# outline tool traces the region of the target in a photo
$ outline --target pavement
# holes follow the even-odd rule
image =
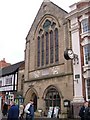
[[[67,118],[69,119],[62,118],[64,119],[58,118],[44,118],[40,117],[42,118],[34,118],[34,120],[81,120],[77,118],[78,119],[71,119]],[[4,118],[0,119],[1,120],[7,120],[7,117],[2,117]],[[25,118],[22,120],[27,120]]]
[[[2,119],[2,111],[0,109],[0,120]]]
[[[65,119],[66,118],[60,119],[62,118],[53,118],[41,117],[37,117],[39,118],[34,118],[34,120],[81,120],[77,118],[75,119],[71,118],[73,119],[69,118]],[[2,115],[2,112],[0,110],[0,120],[7,120],[7,117]],[[25,118],[22,120],[27,120]]]

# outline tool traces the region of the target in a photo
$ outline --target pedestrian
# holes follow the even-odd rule
[[[82,104],[84,105],[80,108],[79,115],[81,118],[81,120],[84,120],[85,116],[84,118],[85,114],[85,111],[88,106],[88,101],[86,101]]]
[[[34,108],[33,101],[31,99],[28,104],[26,106],[24,110],[26,114],[26,120],[34,120]]]
[[[8,105],[6,101],[3,106],[3,111],[2,109],[3,116],[7,116],[8,110]]]
[[[90,100],[88,103],[88,106],[85,111],[84,120],[90,120]]]
[[[20,104],[19,109],[19,120],[23,120],[24,112],[24,105],[22,104]]]
[[[14,101],[11,101],[11,105],[9,111],[8,110],[8,115],[7,120],[20,120],[18,119],[19,117],[19,108],[17,104],[16,106]]]

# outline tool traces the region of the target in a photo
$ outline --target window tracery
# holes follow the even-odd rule
[[[58,27],[55,21],[51,19],[50,21],[50,19],[46,19],[42,24],[39,29],[38,31],[37,48],[37,67],[40,67],[45,66],[51,64],[57,63],[59,61],[59,57],[58,42],[59,42],[58,39]]]
[[[45,98],[46,108],[53,107],[57,106],[60,107],[60,99],[59,92],[54,88],[52,88],[48,90],[46,95]]]

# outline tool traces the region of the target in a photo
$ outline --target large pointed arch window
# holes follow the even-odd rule
[[[43,23],[42,28],[39,29],[37,42],[37,50],[38,48],[37,53],[37,67],[44,67],[51,64],[57,63],[59,60],[59,52],[58,47],[59,49],[58,45],[59,47],[58,43],[59,45],[58,40],[59,42],[58,37],[58,28],[55,22],[51,22],[50,20],[46,19],[47,20]]]

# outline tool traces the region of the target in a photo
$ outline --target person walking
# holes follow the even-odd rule
[[[80,108],[79,115],[81,118],[81,120],[85,120],[85,113],[86,109],[88,106],[88,101],[85,101],[82,107]]]
[[[34,120],[34,105],[32,100],[30,100],[28,104],[26,106],[24,110],[26,114],[26,120]]]
[[[11,101],[11,106],[8,112],[8,115],[7,120],[19,120],[19,108],[17,104],[16,106],[14,101]]]
[[[88,106],[85,111],[84,120],[90,120],[90,100],[88,103]]]

